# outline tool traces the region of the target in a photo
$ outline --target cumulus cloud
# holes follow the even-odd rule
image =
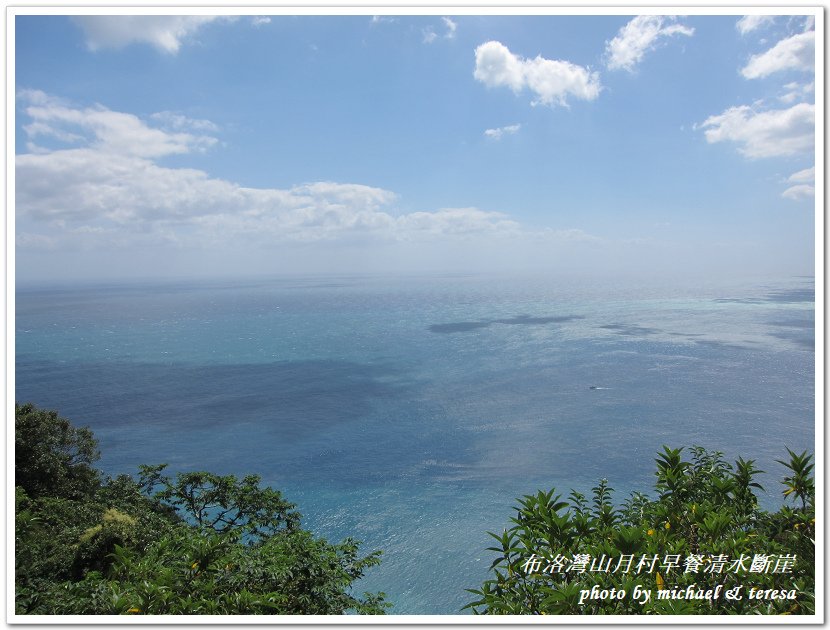
[[[741,35],[745,35],[756,30],[771,24],[775,22],[775,17],[768,15],[748,15],[742,17],[736,24],[736,28]]]
[[[417,212],[396,216],[390,207],[397,195],[384,189],[357,184],[318,182],[281,189],[246,188],[195,169],[166,168],[136,156],[115,158],[87,148],[42,154],[18,155],[16,164],[18,212],[40,224],[60,228],[64,235],[71,229],[83,228],[88,236],[96,231],[163,236],[172,233],[166,240],[192,245],[203,245],[243,239],[254,246],[284,242],[344,241],[353,238],[402,241],[431,237],[456,237],[484,233],[498,234],[518,230],[518,224],[502,214],[472,208],[444,209],[433,212]]]
[[[90,16],[74,16],[73,21],[81,27],[85,34],[87,46],[92,52],[107,48],[118,49],[137,43],[148,44],[165,53],[174,54],[178,52],[183,42],[188,39],[205,25],[220,18],[220,16],[161,16],[94,15]]]
[[[752,56],[746,66],[741,70],[741,74],[747,79],[754,79],[766,77],[774,73],[790,70],[801,71],[813,71],[815,55],[815,31],[800,33],[780,41],[770,49],[760,54]]]
[[[810,199],[814,197],[815,193],[815,167],[811,167],[797,172],[791,175],[787,180],[787,182],[795,185],[789,187],[782,193],[782,197],[793,200]]]
[[[519,123],[498,128],[494,128],[485,130],[484,135],[489,138],[496,140],[500,140],[505,135],[509,135],[517,133],[521,127]]]
[[[623,69],[632,72],[642,60],[646,53],[656,49],[661,41],[674,35],[692,36],[694,29],[678,23],[676,17],[670,16],[642,15],[634,18],[623,27],[614,38],[606,43],[606,64],[609,70]]]
[[[36,90],[23,90],[17,96],[25,104],[23,112],[33,121],[23,127],[30,139],[49,138],[72,143],[84,142],[101,152],[152,158],[205,150],[217,142],[216,138],[196,131],[214,130],[216,126],[208,121],[195,121],[166,112],[158,115],[160,119],[180,128],[189,127],[191,132],[179,131],[171,132],[149,126],[135,115],[112,111],[100,105],[84,108],[74,107],[63,101]]]
[[[353,183],[315,182],[284,188],[250,188],[189,168],[169,168],[156,163],[162,156],[199,150],[201,140],[192,134],[152,127],[132,114],[111,111],[101,107],[74,107],[40,92],[30,92],[23,113],[33,121],[24,129],[34,137],[55,133],[67,126],[80,130],[71,147],[43,148],[38,152],[16,155],[16,210],[20,229],[19,244],[28,247],[45,247],[72,241],[112,246],[122,242],[134,246],[138,240],[196,246],[235,243],[270,246],[282,242],[320,242],[368,239],[390,242],[455,239],[484,234],[495,236],[519,233],[520,225],[504,214],[473,208],[449,208],[400,214],[395,211],[396,194],[385,189]],[[164,111],[154,119],[181,128],[205,127],[205,121],[196,121]]]
[[[729,108],[722,113],[708,118],[696,128],[703,128],[708,143],[731,142],[736,144],[740,153],[750,158],[760,158],[791,155],[812,150],[814,145],[815,127],[815,104],[800,103],[787,109],[778,110],[756,111],[747,105]]]
[[[476,63],[473,77],[489,87],[507,87],[517,94],[526,88],[536,95],[531,104],[557,105],[566,106],[568,97],[591,101],[597,98],[601,90],[598,73],[592,72],[585,68],[562,60],[551,60],[538,56],[533,59],[526,59],[514,54],[500,42],[489,41],[475,48]]]

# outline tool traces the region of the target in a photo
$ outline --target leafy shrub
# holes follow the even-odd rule
[[[468,590],[477,597],[465,607],[478,614],[814,614],[814,557],[815,515],[811,455],[789,451],[789,459],[780,461],[788,470],[783,494],[797,505],[771,513],[759,509],[755,490],[763,489],[754,479],[758,472],[752,460],[737,459],[733,467],[719,453],[693,446],[690,461],[683,460],[682,449],[665,448],[656,459],[656,500],[636,492],[616,509],[611,500],[612,491],[604,478],[592,491],[592,501],[573,491],[566,501],[553,490],[521,497],[510,528],[492,536],[497,542],[491,576],[480,588]]]
[[[89,428],[75,428],[68,420],[59,416],[55,411],[41,410],[30,403],[15,407],[15,485],[23,488],[29,497],[58,496],[77,498],[86,496],[95,490],[99,482],[99,473],[91,465],[99,459],[98,444]]]

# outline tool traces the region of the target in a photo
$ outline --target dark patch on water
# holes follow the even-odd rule
[[[417,397],[417,386],[396,366],[320,360],[229,365],[159,364],[118,362],[52,362],[18,357],[16,400],[55,410],[78,426],[90,426],[101,443],[101,467],[107,474],[134,473],[140,464],[169,463],[171,471],[208,469],[223,474],[260,474],[271,485],[319,483],[327,487],[354,487],[369,483],[385,483],[403,474],[428,456],[464,461],[463,455],[454,455],[458,445],[440,414],[441,406]]]
[[[342,424],[360,419],[370,412],[373,401],[398,395],[400,388],[378,379],[389,374],[389,369],[341,361],[310,361],[239,365],[170,365],[120,362],[94,363],[56,363],[44,361],[29,362],[18,359],[16,400],[56,409],[77,424],[90,424],[94,429],[125,429],[129,427],[157,427],[159,431],[178,430],[208,431],[218,427],[255,425],[264,437],[284,445]]]
[[[693,342],[702,346],[716,348],[742,350],[746,350],[750,347],[748,346],[710,339],[700,339]],[[758,343],[753,341],[744,341],[747,344]]]
[[[712,301],[719,303],[728,303],[751,304],[761,304],[767,302],[762,298],[756,298],[716,298]]]
[[[812,303],[815,299],[815,291],[811,288],[798,288],[794,289],[778,290],[768,293],[765,297],[767,302],[786,303]]]
[[[621,335],[630,336],[647,336],[662,333],[659,329],[630,324],[624,324],[614,323],[616,324],[611,324],[599,326],[599,328],[613,331]]]
[[[814,351],[815,347],[815,341],[813,338],[809,338],[788,334],[783,332],[781,333],[772,333],[773,336],[782,339],[789,341],[797,345],[805,348]]]
[[[547,316],[537,317],[524,314],[510,318],[468,322],[457,322],[442,324],[436,324],[430,325],[428,329],[432,332],[439,333],[445,333],[468,332],[479,329],[488,327],[493,324],[522,325],[542,325],[552,323],[563,323],[578,319],[584,319],[584,316],[577,315],[555,316]]]
[[[795,316],[791,316],[770,320],[769,324],[778,328],[770,333],[773,337],[789,341],[800,347],[815,351],[815,321],[814,312],[809,312],[802,312]]]
[[[563,323],[579,319],[584,319],[584,316],[577,316],[573,315],[569,316],[561,316],[535,317],[527,315],[521,315],[508,319],[499,319],[493,320],[493,323],[499,323],[511,325],[534,325],[552,323]]]
[[[429,326],[429,331],[437,333],[444,333],[467,332],[478,329],[488,327],[491,322],[454,322],[456,323],[436,324]]]
[[[801,347],[810,349],[814,351],[815,347],[815,341],[814,334],[799,330],[799,329],[785,329],[780,331],[770,332],[771,336],[791,342]]]
[[[815,324],[812,318],[806,319],[799,318],[799,319],[774,320],[768,322],[770,325],[783,327],[803,329],[815,329]]]
[[[715,298],[714,301],[720,303],[760,304],[771,303],[813,303],[815,300],[815,292],[813,287],[805,288],[778,289],[772,290],[761,296],[734,298]]]

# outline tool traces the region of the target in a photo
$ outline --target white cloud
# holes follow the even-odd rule
[[[526,59],[513,54],[506,46],[496,41],[488,41],[475,49],[476,64],[473,76],[488,87],[508,87],[517,95],[524,87],[529,89],[537,96],[532,104],[557,105],[567,106],[568,97],[591,101],[597,98],[601,89],[598,74],[580,66],[561,60],[551,60],[538,56],[534,59]]]
[[[642,60],[646,53],[655,50],[661,40],[676,35],[692,36],[695,29],[676,23],[676,16],[641,15],[634,18],[623,27],[614,38],[606,43],[607,67],[611,70],[623,69],[632,72]]]
[[[741,70],[741,74],[747,79],[763,78],[771,74],[787,70],[806,71],[812,71],[814,67],[815,47],[815,31],[801,33],[780,41],[770,49],[760,54],[752,56],[746,66]]]
[[[66,143],[76,143],[84,140],[83,136],[64,130],[59,129],[43,122],[36,121],[23,126],[24,130],[30,138],[35,138],[39,136],[49,136]]]
[[[783,89],[787,90],[785,93],[778,97],[781,102],[788,104],[807,98],[809,95],[814,93],[815,87],[814,81],[803,85],[796,82],[792,82],[785,85]]]
[[[235,243],[245,246],[269,246],[282,242],[319,242],[369,239],[391,242],[455,239],[484,234],[499,236],[520,233],[520,225],[504,214],[473,208],[449,208],[400,214],[394,212],[395,193],[380,188],[353,183],[315,182],[286,188],[248,188],[195,169],[162,167],[155,160],[171,153],[184,153],[199,149],[199,136],[152,128],[132,114],[111,111],[99,106],[92,108],[72,107],[39,91],[29,94],[30,105],[22,113],[48,129],[32,128],[34,135],[53,134],[69,124],[80,130],[72,148],[39,148],[40,152],[17,155],[15,177],[17,218],[23,247],[44,247],[66,242],[83,243],[88,247],[134,246],[137,242],[201,246]],[[164,111],[156,118],[191,128],[195,121]]]
[[[786,181],[794,185],[788,188],[782,193],[782,197],[793,200],[810,199],[814,197],[815,193],[815,167],[811,167],[792,174]]]
[[[484,233],[499,234],[518,231],[519,225],[503,214],[471,208],[443,209],[433,212],[416,212],[395,216],[390,207],[397,197],[390,191],[365,185],[318,182],[285,189],[246,188],[193,169],[161,167],[144,158],[132,156],[116,157],[85,148],[38,155],[17,155],[17,213],[67,238],[81,230],[87,242],[97,234],[111,242],[113,235],[134,236],[198,246],[244,241],[252,246],[291,242],[347,241],[358,237],[385,241],[407,241],[427,238],[454,238]]]
[[[815,180],[815,167],[810,167],[810,168],[799,171],[793,174],[789,177],[787,181],[791,183],[813,183]]]
[[[502,213],[492,212],[486,212],[476,208],[444,208],[433,212],[416,212],[398,217],[395,223],[396,229],[403,240],[411,240],[426,236],[468,236],[485,233],[503,235],[520,234],[520,225]]]
[[[441,20],[446,30],[443,36],[444,39],[454,39],[457,29],[457,23],[448,17],[442,17]],[[422,30],[423,36],[423,42],[426,44],[431,44],[439,37],[434,27],[430,26]]]
[[[815,193],[815,189],[813,185],[800,184],[800,185],[793,186],[788,188],[782,193],[782,197],[793,200],[810,199],[814,197]]]
[[[151,119],[160,122],[166,129],[218,132],[220,128],[214,123],[208,120],[202,119],[192,119],[176,112],[166,111],[151,114]]]
[[[73,21],[79,25],[85,33],[87,47],[93,51],[108,48],[119,49],[134,43],[143,43],[148,44],[163,52],[171,54],[177,53],[183,42],[208,23],[221,18],[219,16],[138,16],[116,15],[118,16],[74,16]]]
[[[768,15],[748,15],[742,17],[736,24],[736,28],[742,36],[758,29],[774,23],[776,17]]]
[[[76,108],[59,99],[55,99],[40,91],[24,90],[19,93],[20,100],[27,104],[23,111],[33,122],[23,126],[30,138],[49,137],[65,142],[76,143],[84,141],[101,152],[152,158],[204,150],[214,145],[218,140],[210,135],[180,131],[173,132],[151,127],[135,115],[111,111],[99,105],[86,108]],[[212,130],[216,127],[208,121],[195,121],[166,112],[157,115],[174,125],[189,126],[191,131]]]
[[[801,152],[811,151],[814,145],[815,127],[815,106],[807,103],[800,103],[787,109],[781,110],[771,110],[758,112],[747,106],[731,107],[719,115],[711,116],[696,128],[704,128],[707,141],[713,143],[725,141],[737,143],[739,153],[751,158],[759,158],[790,155]]]
[[[447,33],[443,36],[447,39],[453,39],[455,36],[457,28],[457,23],[448,17],[442,17],[442,20],[447,29]]]
[[[252,18],[251,22],[254,27],[258,27],[266,25],[271,23],[271,18],[266,16],[257,16]]]
[[[490,41],[477,47],[475,51],[476,63],[474,74],[475,78],[489,87],[495,87],[506,86],[517,93],[525,86],[525,80],[524,67],[527,62],[523,59],[512,54],[506,46],[497,41]]]
[[[505,135],[509,135],[517,133],[521,127],[520,123],[507,126],[485,130],[484,135],[489,138],[496,140],[500,140]]]

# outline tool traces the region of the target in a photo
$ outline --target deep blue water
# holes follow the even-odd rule
[[[756,460],[766,472],[764,506],[778,506],[784,448],[814,450],[814,291],[812,277],[684,285],[469,276],[349,277],[67,286],[16,287],[16,399],[56,409],[77,424],[90,425],[101,442],[101,467],[108,473],[135,472],[139,464],[168,462],[172,470],[205,469],[225,474],[258,474],[299,506],[308,527],[333,540],[352,535],[364,541],[364,549],[384,549],[384,561],[361,583],[361,590],[385,590],[399,614],[454,614],[470,600],[464,589],[480,586],[490,562],[488,532],[507,527],[516,496],[555,486],[565,495],[573,488],[587,493],[600,477],[608,478],[621,502],[631,490],[651,491],[654,456],[661,446],[699,445]]]

